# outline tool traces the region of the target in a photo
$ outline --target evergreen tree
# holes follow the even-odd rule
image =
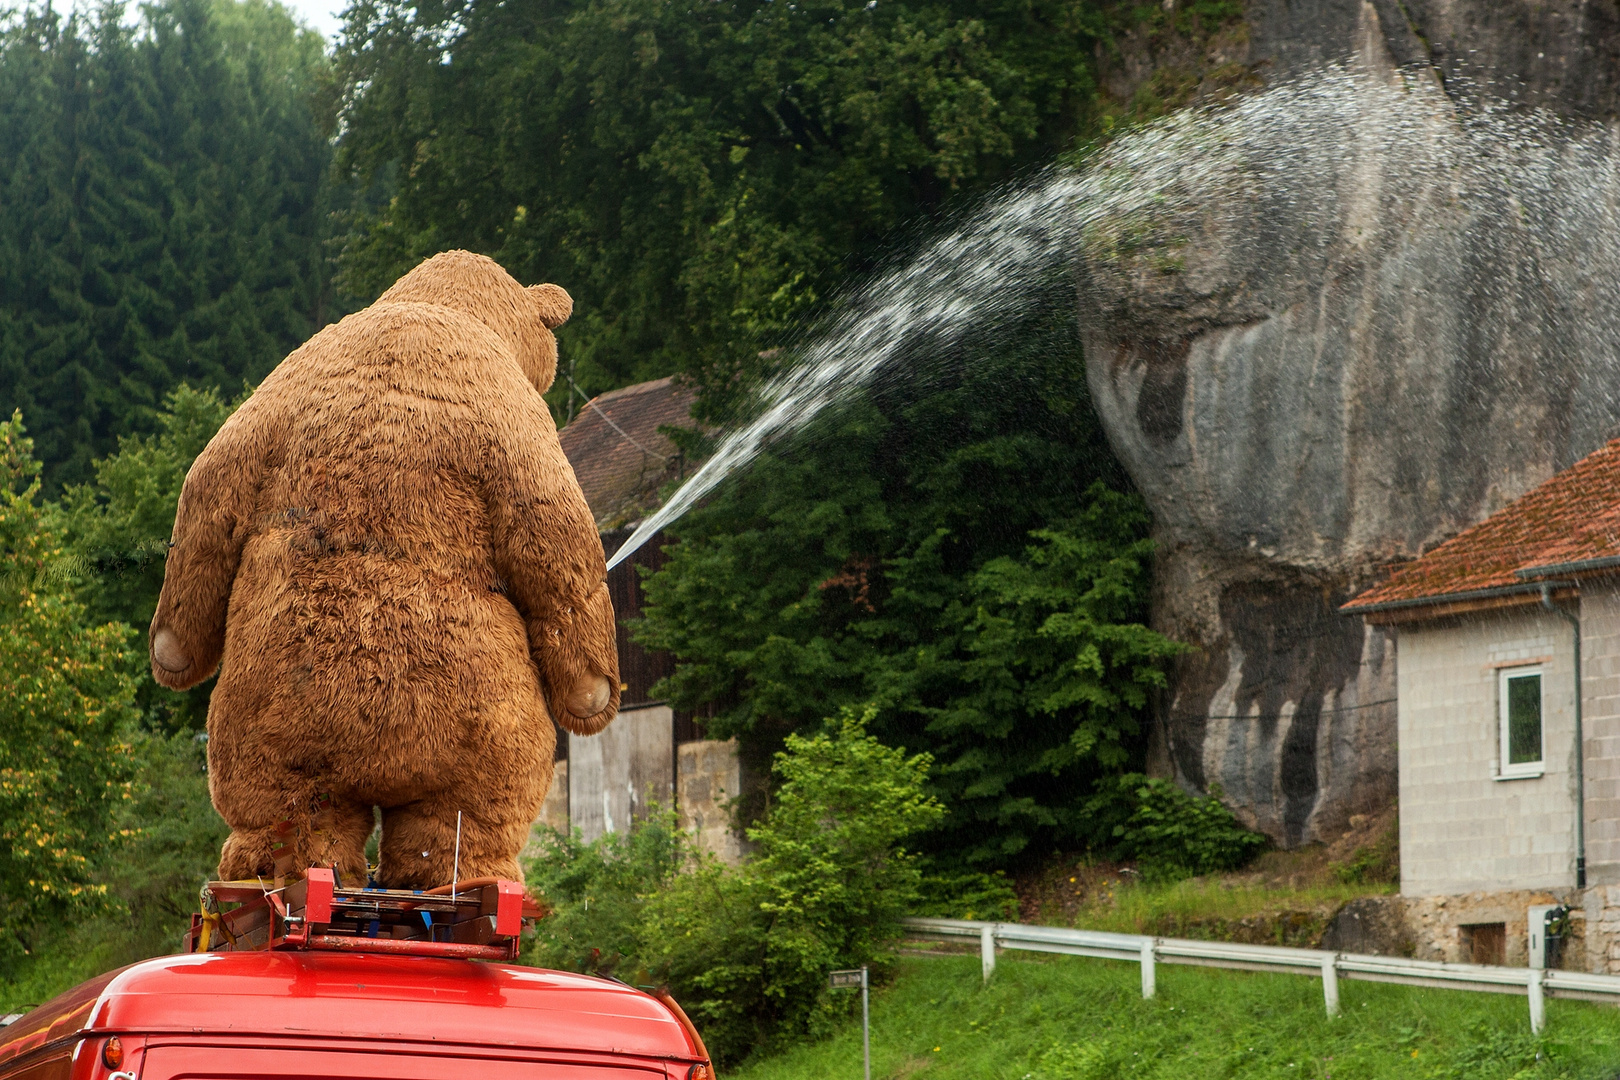
[[[1074,329],[1054,326],[1051,332],[962,357],[928,385],[880,386],[796,443],[774,450],[669,529],[668,562],[645,580],[648,614],[635,630],[638,641],[676,654],[676,672],[653,692],[703,716],[711,737],[739,736],[747,758],[764,763],[789,733],[816,730],[823,718],[860,702],[876,706],[869,728],[888,745],[929,752],[937,763],[929,782],[949,812],[926,846],[988,865],[1097,841],[1085,808],[1099,781],[1142,762],[1148,700],[1177,646],[1145,626],[1151,549],[1144,506],[1127,489],[1090,408]]]
[[[152,430],[164,395],[182,381],[232,392],[262,376],[327,318],[332,304],[323,251],[332,194],[323,187],[331,152],[316,106],[327,70],[321,39],[269,0],[167,0],[144,7],[140,26],[123,25],[121,2],[64,18],[48,8],[13,15],[0,40],[0,227],[0,402],[26,410],[37,439],[48,490],[89,478],[93,460],[113,450],[120,436]]]

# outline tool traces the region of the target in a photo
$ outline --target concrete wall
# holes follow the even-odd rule
[[[607,832],[624,830],[633,819],[645,817],[650,801],[670,809],[674,804],[675,748],[673,734],[673,711],[666,705],[656,705],[622,711],[601,734],[585,737],[569,734],[568,806],[572,825],[588,843]]]
[[[587,842],[645,816],[650,802],[677,809],[681,826],[691,834],[697,847],[735,866],[748,852],[751,846],[732,829],[731,802],[742,792],[742,770],[735,741],[703,740],[674,744],[672,714],[666,706],[626,710],[601,735],[585,738],[570,735],[569,759],[558,762],[555,778],[536,823],[567,832],[577,827]],[[540,851],[532,841],[523,854],[532,858]]]
[[[741,862],[748,845],[733,829],[730,802],[738,796],[742,785],[741,770],[736,741],[700,740],[681,744],[677,749],[677,803],[682,827],[692,834],[699,850],[713,853],[723,861],[735,865]]]
[[[1580,606],[1583,642],[1583,724],[1585,747],[1585,784],[1588,884],[1596,886],[1620,885],[1620,589],[1613,580],[1584,584]],[[1612,911],[1615,905],[1601,905]]]
[[[552,783],[542,807],[537,823],[566,832],[570,829],[568,798],[568,760],[555,762],[555,770]]]
[[[1566,622],[1541,609],[1527,607],[1485,612],[1441,623],[1403,626],[1399,629],[1398,718],[1402,895],[1413,897],[1492,891],[1566,889],[1574,885],[1573,671],[1571,630]],[[1543,776],[1527,779],[1498,779],[1498,669],[1537,662],[1543,669]]]

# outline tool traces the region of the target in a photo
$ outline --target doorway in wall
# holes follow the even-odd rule
[[[1505,946],[1506,942],[1505,923],[1493,923],[1464,925],[1459,928],[1462,960],[1476,964],[1501,965],[1505,962]]]

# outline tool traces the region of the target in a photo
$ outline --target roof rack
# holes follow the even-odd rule
[[[202,890],[202,911],[194,915],[184,945],[186,952],[296,950],[342,951],[515,962],[524,926],[550,913],[548,907],[528,896],[519,882],[484,877],[425,891],[341,887],[332,868],[313,867],[301,878],[280,886],[266,879],[209,882]]]

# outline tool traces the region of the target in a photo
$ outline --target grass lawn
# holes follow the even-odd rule
[[[1319,982],[1311,978],[1159,965],[1157,999],[1143,1002],[1137,965],[1090,959],[1003,953],[990,987],[982,988],[977,956],[906,957],[893,985],[876,992],[872,1003],[874,1078],[1053,1080],[1111,1080],[1115,1077],[1195,1078],[1256,1077],[1384,1080],[1388,1078],[1557,1078],[1607,1080],[1620,1074],[1620,1009],[1572,1001],[1548,1001],[1548,1026],[1540,1038],[1529,1035],[1527,1002],[1520,996],[1435,990],[1340,980],[1343,1015],[1331,1021],[1325,1016]],[[858,1008],[853,1023],[827,1040],[727,1071],[727,1080],[858,1080],[862,1072]]]
[[[1319,881],[1290,888],[1213,878],[1201,878],[1163,883],[1140,883],[1125,881],[1092,894],[1066,922],[1087,929],[1162,936],[1205,938],[1240,938],[1258,943],[1308,944],[1321,933],[1334,912],[1347,901],[1369,895],[1382,895],[1391,889]]]
[[[1243,870],[1184,880],[1151,880],[1132,867],[1083,859],[1055,863],[1019,881],[1020,922],[1162,936],[1314,947],[1340,907],[1350,899],[1394,893],[1399,872],[1391,860],[1396,849],[1394,814],[1385,814],[1333,845],[1312,844],[1296,850],[1267,852]],[[1346,880],[1344,866],[1371,850],[1381,856],[1369,879]]]

